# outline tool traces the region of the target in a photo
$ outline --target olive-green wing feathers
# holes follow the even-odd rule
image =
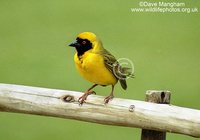
[[[106,50],[105,50],[100,54],[103,56],[104,60],[104,62],[106,66],[108,69],[109,70],[111,71],[120,82],[121,85],[124,90],[126,90],[127,86],[126,81],[126,75],[122,74],[128,69],[130,68],[122,68],[119,64],[115,57]]]

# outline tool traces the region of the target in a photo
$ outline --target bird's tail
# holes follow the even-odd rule
[[[121,86],[125,91],[127,88],[126,80],[119,79]]]
[[[133,72],[131,68],[123,67],[123,69],[122,67],[120,71],[121,75],[122,78],[119,78],[120,83],[123,89],[126,90],[127,88],[126,79],[129,77],[134,78],[134,76]]]

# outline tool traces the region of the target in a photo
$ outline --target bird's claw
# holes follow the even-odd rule
[[[85,100],[87,99],[85,99],[81,96],[78,100],[79,104],[79,106],[83,106],[82,105],[84,101]]]
[[[114,98],[115,97],[111,95],[109,96],[104,99],[104,103],[107,104],[110,100]]]
[[[93,91],[88,92],[90,91],[86,91],[78,100],[80,107],[87,98],[89,96],[87,95],[94,94],[96,95],[96,93],[97,92]]]
[[[95,94],[96,96],[96,92],[95,91],[91,91],[89,95],[91,94]]]

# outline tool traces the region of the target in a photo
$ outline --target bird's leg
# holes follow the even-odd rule
[[[94,91],[89,91],[92,89],[98,85],[99,84],[94,84],[93,86],[86,90],[84,94],[78,99],[79,105],[82,105],[84,101],[85,100],[86,100],[88,95],[92,94],[96,94],[96,92]]]
[[[108,103],[109,101],[109,100],[114,98],[113,93],[114,89],[114,85],[112,85],[112,90],[110,95],[104,99],[106,105]]]

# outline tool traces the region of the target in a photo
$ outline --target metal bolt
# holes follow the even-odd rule
[[[129,110],[130,112],[134,112],[135,108],[135,105],[130,105]]]

